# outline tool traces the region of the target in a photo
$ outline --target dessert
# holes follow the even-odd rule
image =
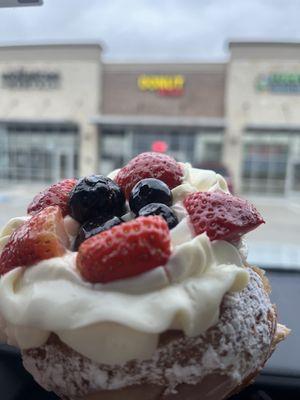
[[[109,176],[93,175],[77,180],[66,180],[52,186],[36,196],[28,207],[28,215],[8,222],[0,234],[0,331],[8,343],[21,349],[24,366],[45,389],[54,391],[63,399],[160,399],[164,400],[189,399],[223,400],[246,386],[257,375],[277,345],[288,333],[288,329],[277,323],[276,308],[271,304],[268,294],[271,289],[261,269],[248,265],[243,235],[265,222],[258,211],[247,201],[231,195],[223,178],[214,172],[195,169],[188,164],[179,163],[167,155],[156,153],[143,153]]]

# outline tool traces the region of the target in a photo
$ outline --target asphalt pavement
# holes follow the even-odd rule
[[[249,249],[249,261],[264,267],[295,269],[300,269],[300,199],[270,198],[255,197],[250,199],[256,206],[264,218],[266,223],[247,235],[247,241]]]

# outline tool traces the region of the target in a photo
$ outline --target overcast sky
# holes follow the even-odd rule
[[[226,43],[227,39],[270,40],[300,40],[300,0],[44,0],[44,6],[38,7],[7,9],[0,8],[0,43],[32,41],[90,40],[102,42],[105,49],[104,53],[106,60],[185,60],[208,60],[217,61],[226,58]]]

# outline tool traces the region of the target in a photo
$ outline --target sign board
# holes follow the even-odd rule
[[[13,71],[3,72],[1,78],[2,84],[2,88],[9,89],[28,89],[47,90],[56,89],[60,87],[61,82],[61,78],[59,73],[54,71],[41,71],[37,70],[29,71],[22,68]]]
[[[151,75],[143,74],[138,77],[137,83],[140,90],[143,91],[154,92],[161,96],[179,96],[183,94],[184,84],[185,86],[185,80],[184,76],[180,75]]]
[[[260,92],[285,93],[300,93],[300,73],[272,73],[270,74],[262,74],[257,77],[255,84],[256,90]]]

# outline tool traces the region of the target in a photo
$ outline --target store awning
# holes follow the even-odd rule
[[[139,116],[133,115],[98,115],[91,118],[91,123],[96,124],[100,126],[118,126],[122,127],[126,126],[131,127],[143,126],[152,127],[168,127],[173,128],[177,127],[188,128],[200,128],[224,130],[225,128],[225,119],[223,118],[186,117],[168,116],[161,116],[143,115]]]
[[[0,126],[34,126],[59,126],[66,125],[72,127],[77,130],[78,126],[74,121],[67,119],[62,118],[60,119],[54,118],[56,119],[40,118],[0,118]]]
[[[287,132],[294,133],[292,132],[299,133],[300,129],[300,125],[298,124],[283,124],[273,123],[275,124],[269,123],[263,123],[259,124],[248,124],[245,129],[246,132],[267,132],[278,133]]]

